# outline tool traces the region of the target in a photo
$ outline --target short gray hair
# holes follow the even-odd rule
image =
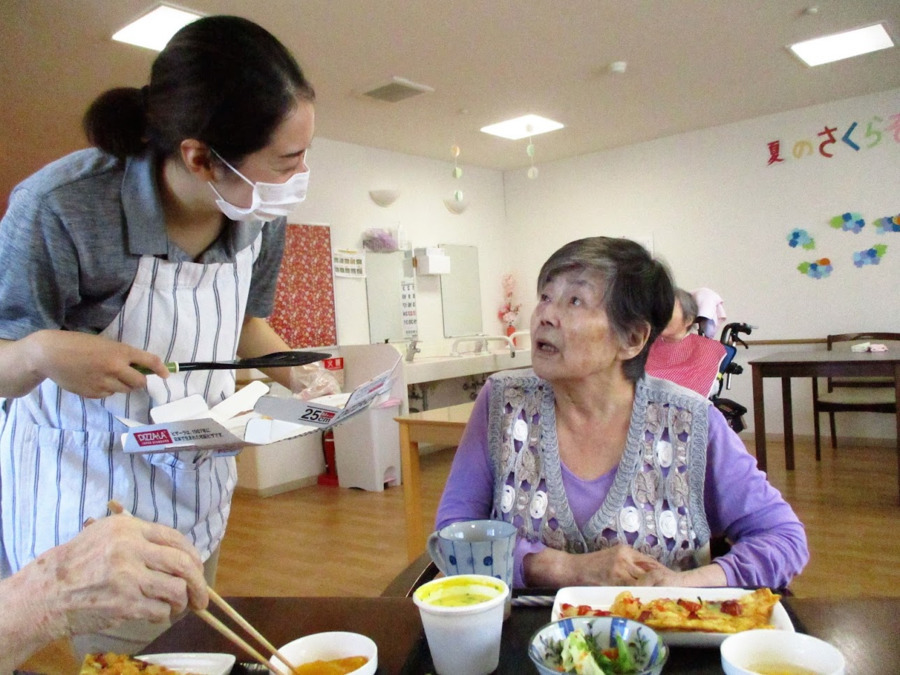
[[[671,319],[675,296],[671,275],[663,263],[653,258],[643,246],[626,238],[592,237],[569,242],[551,255],[542,267],[538,277],[537,290],[539,295],[548,283],[560,273],[578,270],[595,272],[605,283],[603,306],[614,332],[624,343],[634,329],[649,325],[650,337],[640,354],[624,363],[623,372],[630,381],[637,381],[644,373],[644,367],[651,344]]]
[[[682,310],[683,318],[691,323],[696,321],[698,312],[698,308],[695,298],[687,291],[678,287],[675,292],[675,297],[681,306]]]

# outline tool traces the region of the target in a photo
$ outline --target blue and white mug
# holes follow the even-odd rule
[[[502,580],[512,589],[513,582],[514,556],[517,528],[509,522],[494,520],[473,520],[456,522],[430,534],[427,543],[427,549],[431,558],[442,573],[447,576],[462,574],[478,574],[491,576]]]

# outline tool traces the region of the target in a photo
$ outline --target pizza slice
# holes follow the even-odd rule
[[[590,605],[583,604],[575,605],[564,602],[560,604],[560,618],[587,617],[598,617],[611,615],[611,611],[595,608]]]
[[[181,675],[178,672],[163,666],[149,663],[128,655],[112,653],[104,653],[88,654],[83,661],[79,675]]]
[[[664,631],[734,633],[757,628],[772,628],[771,621],[772,610],[781,597],[767,589],[759,589],[734,599],[722,600],[711,600],[679,598],[662,598],[643,601],[634,597],[631,592],[625,591],[618,595],[610,608],[611,614],[639,621],[656,630]]]

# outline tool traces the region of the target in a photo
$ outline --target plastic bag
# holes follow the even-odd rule
[[[322,362],[317,362],[305,365],[293,367],[290,374],[291,390],[295,397],[307,400],[327,395],[341,393],[341,386],[336,376],[327,370]]]

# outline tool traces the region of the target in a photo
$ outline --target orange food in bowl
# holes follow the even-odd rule
[[[329,660],[317,660],[296,667],[294,670],[295,675],[345,675],[354,671],[360,668],[368,662],[368,658],[361,656],[354,656],[337,659]]]

